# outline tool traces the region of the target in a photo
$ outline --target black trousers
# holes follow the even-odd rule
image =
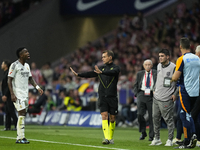
[[[27,109],[29,110],[26,112],[31,113],[39,113],[41,110],[41,108],[38,108],[32,107]]]
[[[198,96],[194,105],[191,111],[191,115],[194,121],[196,132],[197,138],[199,142],[200,139],[200,127],[199,129],[200,125],[199,120],[198,121],[198,116],[200,112],[200,96]]]
[[[146,121],[144,117],[145,113],[146,115],[146,110],[148,111],[149,119],[149,137],[153,138],[154,136],[153,124],[152,113],[152,106],[153,98],[153,94],[152,92],[150,96],[146,96],[144,95],[144,91],[140,91],[137,95],[137,112],[139,127],[139,132],[146,132]]]
[[[177,134],[176,138],[181,139],[181,137],[183,133],[183,127],[182,122],[180,118],[180,116],[181,106],[179,105],[181,105],[179,100],[178,98],[179,103],[178,101],[178,106],[177,110],[178,108],[177,113]]]
[[[18,119],[15,112],[15,108],[13,103],[10,98],[8,98],[5,104],[5,109],[6,117],[5,128],[9,128],[10,130],[11,126],[11,122],[12,124],[11,119],[12,118],[13,119],[13,123],[16,129]]]

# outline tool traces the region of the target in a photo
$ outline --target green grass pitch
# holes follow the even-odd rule
[[[16,138],[16,131],[0,131],[0,150],[102,150],[100,149],[109,150],[163,150],[172,149],[176,146],[169,147],[165,147],[164,145],[168,137],[167,133],[167,129],[161,129],[161,140],[163,144],[159,146],[149,146],[150,142],[148,140],[148,136],[145,140],[139,141],[140,134],[136,128],[115,128],[114,139],[115,144],[106,145],[102,145],[101,142],[103,139],[103,133],[101,128],[86,128],[80,127],[58,126],[50,126],[30,125],[26,125],[25,133],[26,137],[30,142],[30,144],[15,144]],[[0,126],[0,130],[4,128],[3,126]]]

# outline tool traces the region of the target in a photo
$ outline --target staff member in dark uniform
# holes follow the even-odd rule
[[[13,102],[11,101],[11,97],[7,82],[8,80],[8,70],[10,66],[11,63],[7,60],[5,60],[2,62],[1,69],[5,72],[3,73],[2,86],[2,99],[5,103],[5,107],[6,119],[4,131],[10,130],[11,128],[11,119],[12,117],[15,128],[11,130],[16,130],[17,122],[17,117],[15,112],[15,108]]]
[[[98,103],[100,110],[100,111],[102,118],[102,127],[105,139],[102,142],[102,144],[114,144],[113,137],[113,135],[115,127],[115,122],[116,116],[118,112],[118,106],[117,89],[118,75],[119,77],[120,69],[118,65],[113,64],[114,53],[110,50],[103,51],[102,58],[104,65],[100,67],[95,66],[95,70],[93,71],[82,73],[76,73],[70,66],[70,68],[74,75],[81,77],[91,78],[94,77],[99,77],[100,81],[99,87],[98,90],[99,98]],[[110,116],[109,120],[110,122],[108,126],[108,122],[108,114],[110,114],[109,116]]]

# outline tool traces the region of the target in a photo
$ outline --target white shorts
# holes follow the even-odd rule
[[[20,110],[26,109],[27,112],[28,106],[28,99],[20,100],[22,99],[17,99],[17,100],[15,103],[14,101],[14,105],[17,111],[22,111]]]

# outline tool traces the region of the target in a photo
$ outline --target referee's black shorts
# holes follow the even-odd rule
[[[101,96],[103,97],[99,97],[98,101],[98,105],[101,113],[103,112],[107,112],[111,114],[112,115],[117,115],[118,113],[118,98],[116,97],[107,97]]]

